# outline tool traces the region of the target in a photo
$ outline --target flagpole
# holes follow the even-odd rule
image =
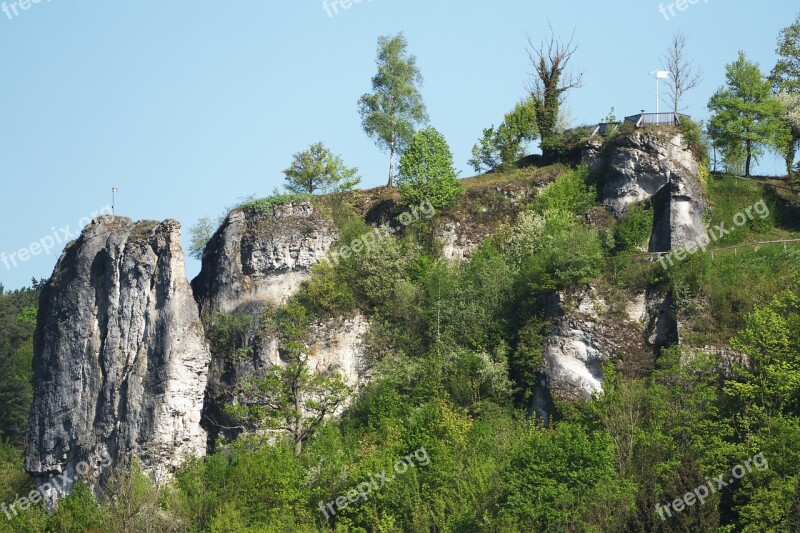
[[[658,72],[656,72],[656,76],[657,96],[657,100],[656,113],[657,115],[656,120],[656,124],[659,125],[660,119],[660,94],[659,90],[660,80]]]

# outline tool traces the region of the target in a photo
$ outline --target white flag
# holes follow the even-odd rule
[[[656,75],[658,79],[663,79],[670,78],[670,72],[668,71],[656,71]]]

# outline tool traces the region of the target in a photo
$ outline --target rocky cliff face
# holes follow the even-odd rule
[[[704,232],[703,217],[706,206],[702,186],[698,178],[700,170],[697,160],[681,134],[668,134],[664,131],[642,130],[629,135],[623,135],[604,146],[598,141],[591,141],[584,152],[584,160],[592,171],[601,176],[603,202],[614,215],[621,216],[630,205],[652,200],[655,209],[653,234],[648,248],[653,252],[669,251],[697,241]]]
[[[37,484],[48,480],[50,476],[65,473],[64,480],[83,479],[92,485],[103,478],[111,465],[127,463],[134,456],[158,481],[166,478],[189,456],[203,456],[206,449],[206,436],[199,423],[210,355],[206,346],[196,304],[186,277],[177,221],[135,223],[126,218],[97,219],[84,230],[81,237],[67,246],[42,294],[35,340],[34,396],[24,465]],[[50,493],[51,502],[60,495]]]
[[[35,393],[24,465],[38,484],[64,472],[67,479],[82,479],[93,485],[107,476],[110,467],[136,457],[157,480],[163,480],[190,455],[204,455],[208,443],[221,433],[233,438],[238,432],[224,411],[242,380],[282,364],[280,342],[258,325],[266,310],[287,300],[310,275],[311,266],[323,259],[338,236],[333,223],[308,202],[278,206],[269,211],[250,209],[232,212],[208,244],[199,276],[187,284],[177,222],[135,222],[122,218],[95,221],[66,249],[42,295],[35,344],[36,360]],[[544,347],[541,380],[530,410],[547,417],[554,399],[582,398],[602,389],[602,363],[611,360],[623,371],[635,373],[653,363],[656,348],[679,341],[669,295],[649,291],[631,297],[627,309],[611,311],[602,295],[592,288],[576,294],[556,294],[549,301],[547,316],[554,328]],[[696,162],[679,134],[666,138],[662,132],[645,131],[622,137],[605,147],[591,143],[583,154],[591,169],[600,175],[605,206],[618,217],[633,203],[652,202],[655,222],[650,247],[653,251],[671,250],[701,236],[705,205]],[[499,226],[512,222],[537,193],[560,174],[556,169],[511,185],[474,187],[434,230],[447,258],[462,260]],[[364,339],[370,325],[363,315],[318,322],[312,325],[306,348],[312,372],[340,372],[355,391],[367,380]],[[244,318],[239,350],[207,347],[204,335],[220,316]]]
[[[667,295],[650,290],[630,300],[623,316],[612,314],[607,302],[594,288],[590,288],[575,294],[558,293],[549,298],[546,315],[554,327],[544,347],[542,378],[531,405],[531,410],[547,421],[552,411],[552,397],[562,400],[586,397],[602,391],[603,363],[613,360],[622,371],[635,375],[651,366],[655,359],[654,349],[677,342],[677,331]]]
[[[212,327],[214,313],[232,313],[245,316],[252,320],[241,342],[247,357],[233,359],[223,351],[212,353],[203,421],[211,436],[212,444],[220,434],[230,438],[239,434],[236,424],[224,411],[224,405],[233,401],[237,384],[249,377],[263,375],[271,366],[280,364],[278,339],[260,334],[259,325],[262,315],[268,307],[284,302],[298,290],[301,283],[310,277],[310,268],[324,258],[337,236],[332,221],[323,216],[309,203],[280,205],[270,213],[253,210],[235,212],[230,215],[207,246],[201,272],[191,283],[207,327]],[[359,316],[314,323],[307,348],[310,370],[318,372],[338,371],[355,390],[364,379],[363,337],[368,327],[366,318]]]
[[[202,424],[209,432],[212,447],[221,435],[230,440],[240,436],[243,431],[239,423],[227,414],[224,409],[225,405],[233,403],[237,400],[237,386],[249,378],[262,376],[273,366],[285,364],[280,357],[282,347],[279,339],[271,335],[261,337],[258,332],[258,319],[252,308],[249,313],[255,320],[243,343],[249,347],[247,357],[233,360],[224,352],[213,354],[210,369]],[[367,375],[364,338],[369,326],[368,322],[361,314],[350,318],[340,318],[317,322],[311,325],[309,338],[306,344],[307,362],[310,371],[322,374],[339,373],[351,389],[356,392],[366,383]],[[339,409],[343,408],[350,402],[346,402]]]
[[[308,277],[310,267],[322,259],[336,238],[332,222],[324,217],[309,202],[276,206],[270,213],[252,209],[231,213],[211,240],[203,257],[201,274],[191,283],[204,315],[210,312],[230,312],[251,301],[264,301],[280,302],[291,296]]]

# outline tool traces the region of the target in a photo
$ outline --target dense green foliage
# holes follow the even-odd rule
[[[770,83],[762,73],[757,65],[747,60],[744,52],[740,52],[738,59],[726,67],[726,86],[718,90],[710,100],[708,106],[713,115],[709,123],[709,132],[722,151],[724,157],[729,160],[745,162],[745,176],[750,176],[751,166],[763,153],[765,147],[782,145],[785,141],[786,131],[785,125],[779,118],[782,112],[781,104],[773,97]]]
[[[394,36],[381,36],[378,40],[377,63],[378,71],[372,79],[372,93],[363,94],[358,103],[364,131],[373,138],[378,146],[390,153],[390,161],[388,187],[393,186],[395,156],[402,153],[413,137],[416,127],[427,122],[428,118],[425,106],[419,88],[422,83],[422,76],[416,64],[416,57],[408,53],[408,43],[402,32]]]
[[[472,157],[469,162],[476,172],[503,170],[507,171],[512,169],[519,159],[525,156],[526,144],[536,138],[536,116],[532,99],[527,100],[517,103],[513,110],[505,115],[504,120],[498,128],[492,127],[484,129],[482,137],[472,150]]]
[[[39,293],[44,283],[33,280],[32,287],[4,294],[0,289],[0,441],[7,440],[17,446],[21,446],[24,440],[32,397],[32,387],[33,333],[36,326],[36,317]]]
[[[625,213],[621,218],[618,223],[615,230],[615,243],[618,250],[624,252],[641,252],[646,250],[653,228],[653,209],[647,209],[642,205],[636,204],[628,207]]]
[[[424,202],[429,202],[434,209],[443,209],[454,204],[462,192],[461,186],[457,179],[457,173],[454,167],[452,154],[444,137],[435,128],[425,128],[416,134],[400,160],[397,184],[406,205],[418,206]]]
[[[300,194],[307,194],[350,191],[360,183],[361,177],[357,175],[359,169],[347,167],[340,156],[336,155],[320,142],[311,145],[307,150],[294,155],[290,167],[283,171],[286,178],[285,188],[291,193]]]

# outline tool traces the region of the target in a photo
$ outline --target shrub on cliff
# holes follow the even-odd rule
[[[653,210],[646,210],[643,205],[636,204],[628,207],[627,211],[619,221],[615,229],[615,240],[618,251],[635,252],[642,252],[646,247],[649,239],[652,233],[653,225]]]
[[[587,184],[588,176],[588,171],[584,166],[562,175],[544,190],[539,195],[533,202],[533,208],[538,212],[543,213],[549,210],[557,210],[577,214],[583,214],[596,203],[597,193],[595,187]]]
[[[457,173],[454,167],[452,154],[444,137],[435,128],[426,128],[416,134],[407,150],[401,158],[397,185],[403,197],[403,202],[408,205],[419,205],[427,200],[436,210],[448,207],[454,204],[462,192],[462,187],[457,178]]]

